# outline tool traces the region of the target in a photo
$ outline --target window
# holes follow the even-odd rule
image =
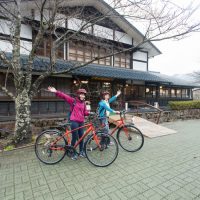
[[[160,97],[169,97],[169,88],[166,88],[161,86],[160,89]]]
[[[59,46],[56,51],[56,57],[59,59],[64,59],[64,44],[63,44]]]
[[[191,93],[192,95],[192,93],[191,89],[182,89],[182,98],[192,98]]]
[[[114,54],[114,66],[119,67],[120,67],[121,62],[120,61],[120,54],[116,54],[115,56]]]
[[[128,52],[124,53],[121,53],[114,55],[114,66],[119,67],[126,68],[130,68],[130,53]],[[116,50],[115,52],[117,52]]]
[[[187,89],[182,89],[182,98],[187,98]]]
[[[101,48],[99,50],[99,57],[103,57],[107,54],[106,53],[105,49]],[[99,62],[99,64],[103,65],[107,64],[104,62],[106,61],[105,58],[104,59],[100,59]]]
[[[91,45],[86,45],[85,50],[85,62],[87,62],[91,61],[92,57],[92,49],[91,51],[92,47]]]
[[[36,55],[48,57],[50,57],[52,45],[51,42],[52,42],[51,39],[47,38],[45,39],[39,44],[37,49],[36,51]],[[64,59],[64,44],[60,45],[56,50],[56,58],[60,59]]]
[[[70,47],[69,50],[69,60],[75,61],[76,59],[77,61],[77,57],[76,46],[75,42],[70,41],[69,46]]]
[[[181,89],[177,89],[176,94],[177,92],[177,97],[180,98],[181,98]]]
[[[92,57],[93,59],[97,57],[99,57],[99,48],[97,46],[93,46],[92,49]],[[94,60],[96,61],[92,62],[98,64],[99,62],[99,60]]]
[[[176,97],[176,90],[175,89],[171,89],[171,97]]]
[[[77,46],[76,53],[77,51],[77,61],[82,62],[84,61],[84,49],[83,51],[84,47],[82,43],[78,43]]]
[[[187,93],[186,97],[188,98],[192,98],[192,90],[191,89],[187,89]]]
[[[88,62],[97,57],[103,57],[107,55],[109,53],[107,49],[99,47],[96,45],[88,44],[84,42],[80,41],[74,42],[76,41],[70,41],[69,46],[69,60],[83,62]],[[92,63],[94,63],[102,65],[106,65],[110,66],[111,64],[111,57],[107,57],[99,60],[96,60]]]
[[[150,98],[156,97],[156,87],[151,86],[147,86],[145,91],[146,95],[146,97],[152,97]]]

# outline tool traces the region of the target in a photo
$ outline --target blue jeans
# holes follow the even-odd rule
[[[75,131],[72,132],[72,138],[71,145],[74,146],[76,142],[77,141],[82,137],[84,133],[84,129],[82,128],[80,129],[79,129]],[[71,121],[71,130],[73,130],[84,125],[84,123],[82,122]],[[79,144],[79,151],[82,152],[83,150],[84,141],[82,140]]]
[[[104,125],[103,129],[102,130],[105,134],[109,134],[109,127],[108,118],[106,117],[104,118],[103,118],[100,120],[102,125]]]

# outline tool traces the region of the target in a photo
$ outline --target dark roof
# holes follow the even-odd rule
[[[71,72],[72,75],[86,76],[91,77],[91,76],[118,79],[133,80],[151,82],[156,82],[162,84],[178,86],[195,87],[197,87],[197,85],[192,84],[182,79],[169,76],[158,73],[142,71],[137,71],[132,69],[120,68],[113,67],[109,66],[105,66],[94,64],[90,64],[90,65],[77,69]],[[38,57],[34,59],[34,71],[40,72],[45,71],[48,69],[49,65],[49,58],[42,57]],[[67,61],[61,60],[57,60],[55,70],[59,72],[65,70],[73,66],[74,62]],[[21,62],[24,66],[24,68],[28,60],[28,56],[26,55],[21,55]],[[11,59],[12,54],[7,54],[8,58]],[[0,67],[7,67],[5,66],[4,66],[0,61]]]
[[[119,68],[107,66],[103,66],[94,64],[92,64],[85,67],[81,68],[74,71],[72,74],[76,75],[91,76],[99,77],[114,78],[120,79],[135,80],[145,81],[154,82],[163,82],[170,83],[170,82],[152,73],[148,72],[138,71],[130,69],[123,68]]]

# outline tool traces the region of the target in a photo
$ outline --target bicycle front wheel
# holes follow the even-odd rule
[[[99,133],[97,133],[96,136],[92,135],[93,136],[89,137],[85,144],[85,153],[87,158],[89,162],[96,166],[100,167],[104,167],[108,166],[113,163],[116,159],[118,155],[118,146],[117,142],[115,138],[109,134]],[[93,138],[96,137],[95,139]]]
[[[140,130],[134,126],[132,125],[125,125],[118,130],[117,135],[117,139],[120,146],[125,150],[129,152],[135,152],[141,149],[144,143],[144,137]]]
[[[66,141],[64,137],[60,136],[60,132],[57,130],[45,130],[47,131],[43,131],[37,138],[35,144],[35,153],[38,159],[42,162],[46,164],[55,164],[61,161],[64,157],[66,152],[65,147],[67,145]],[[53,145],[52,145],[54,142],[56,143]],[[58,141],[56,142],[54,141]]]

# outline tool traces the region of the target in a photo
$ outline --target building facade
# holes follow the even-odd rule
[[[62,100],[55,97],[55,95],[44,90],[50,85],[66,93],[73,95],[78,88],[84,88],[89,92],[87,97],[91,102],[94,110],[99,100],[101,91],[105,90],[109,90],[111,94],[115,94],[118,89],[122,90],[122,94],[119,100],[115,106],[119,108],[124,107],[125,102],[138,101],[142,101],[153,105],[156,101],[162,106],[166,106],[169,100],[193,100],[192,91],[193,86],[183,81],[158,73],[150,72],[148,66],[148,62],[150,58],[158,55],[161,53],[150,41],[140,48],[120,53],[95,61],[87,66],[74,71],[70,74],[66,74],[50,77],[44,81],[32,102],[32,114],[55,114],[60,115],[66,113],[68,107]],[[57,64],[60,69],[70,67],[70,63],[75,62],[85,63],[96,57],[100,57],[127,49],[137,45],[144,36],[138,30],[123,17],[113,17],[116,12],[107,4],[102,0],[88,0],[82,5],[81,1],[74,0],[64,9],[60,10],[59,16],[64,16],[68,14],[70,10],[76,10],[81,8],[81,14],[59,22],[60,32],[71,30],[78,31],[83,21],[89,20],[90,15],[104,15],[108,10],[114,14],[104,19],[81,32],[78,37],[74,37],[69,41],[62,44],[57,50],[56,54],[58,59]],[[46,35],[45,39],[41,43],[37,49],[36,54],[40,59],[34,63],[34,75],[33,80],[45,70],[43,63],[42,58],[48,62],[53,38]],[[21,33],[21,53],[25,58],[30,51],[37,32],[31,25],[22,24]],[[0,50],[11,55],[12,47],[8,40],[10,34],[9,23],[5,18],[0,17]],[[0,92],[0,116],[14,116],[15,112],[13,101],[7,97],[4,93]],[[31,5],[27,11],[27,17],[37,23],[39,16],[36,6]],[[7,71],[6,67],[1,64],[0,69],[0,83],[3,85],[5,81]],[[7,87],[11,92],[15,90],[12,78],[8,79],[7,83]]]

